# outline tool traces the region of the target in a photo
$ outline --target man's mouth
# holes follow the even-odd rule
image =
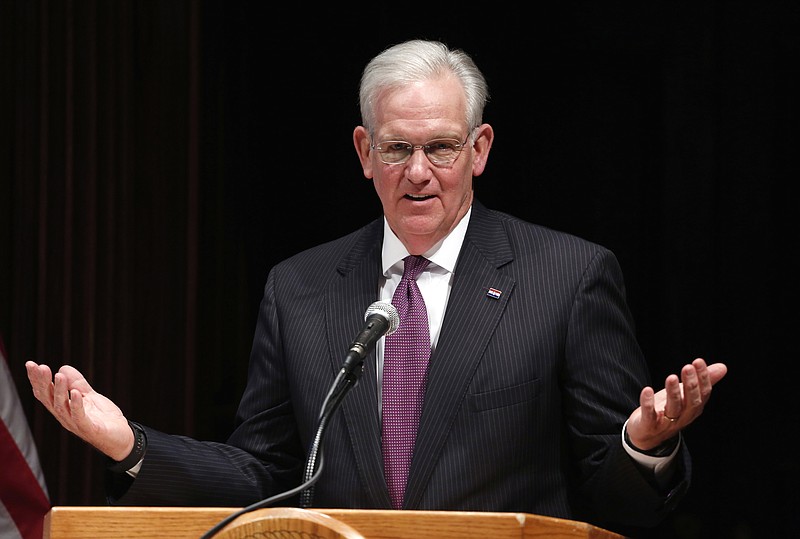
[[[403,197],[409,200],[416,201],[422,201],[427,200],[435,197],[432,195],[419,195],[407,194]]]

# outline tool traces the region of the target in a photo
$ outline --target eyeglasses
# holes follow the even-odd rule
[[[391,165],[406,163],[417,149],[422,149],[430,162],[437,166],[449,166],[453,164],[465,146],[469,134],[462,143],[455,139],[445,138],[432,140],[424,144],[416,145],[403,141],[384,141],[372,145],[371,149],[378,152],[383,163]]]

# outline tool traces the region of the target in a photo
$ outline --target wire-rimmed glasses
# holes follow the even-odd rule
[[[391,165],[402,164],[408,161],[416,149],[421,149],[431,163],[437,166],[451,166],[458,157],[465,146],[469,136],[462,141],[457,139],[445,138],[435,139],[422,144],[413,144],[400,140],[392,140],[382,141],[372,145],[371,149],[377,151],[383,163]]]

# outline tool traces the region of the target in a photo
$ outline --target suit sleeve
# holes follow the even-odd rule
[[[136,480],[120,474],[108,475],[108,500],[111,504],[130,505],[244,506],[293,488],[300,483],[304,453],[299,441],[281,352],[282,340],[274,291],[275,275],[270,273],[260,307],[257,326],[251,354],[247,385],[237,413],[235,429],[226,444],[196,440],[183,436],[171,435],[146,427],[147,451]]]
[[[598,522],[624,522],[639,526],[655,526],[672,509],[688,488],[690,473],[690,458],[684,442],[677,458],[678,467],[676,476],[669,488],[661,491],[624,450],[620,435],[623,423],[638,405],[638,396],[642,388],[651,384],[648,369],[634,334],[634,324],[626,302],[622,272],[616,259],[610,251],[600,248],[588,263],[575,295],[568,327],[564,376],[566,424],[580,489],[587,506],[592,508],[584,518]]]

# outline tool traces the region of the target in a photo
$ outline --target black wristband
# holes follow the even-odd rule
[[[126,458],[121,461],[113,461],[109,466],[109,470],[114,473],[123,473],[134,467],[144,456],[146,449],[146,436],[143,427],[137,423],[128,420],[128,423],[132,430],[134,435],[134,444],[130,454]]]
[[[675,449],[680,441],[680,436],[678,435],[674,436],[655,447],[648,450],[641,449],[637,447],[632,443],[628,434],[627,429],[625,429],[624,435],[626,443],[635,451],[651,457],[665,457],[670,455]]]

